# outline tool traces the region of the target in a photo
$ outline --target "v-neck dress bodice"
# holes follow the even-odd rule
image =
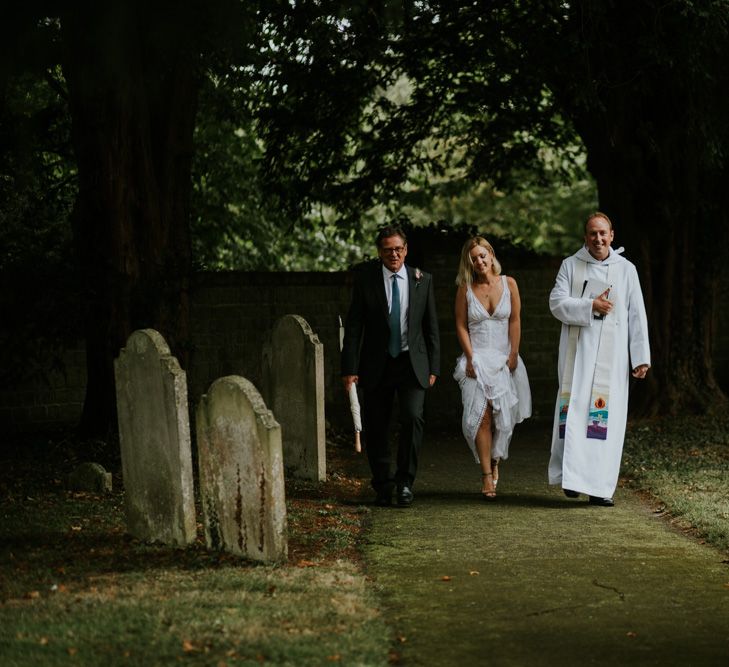
[[[495,430],[492,445],[492,458],[506,459],[514,425],[531,416],[531,395],[526,369],[520,356],[513,372],[509,370],[507,363],[511,348],[509,338],[509,321],[511,313],[511,295],[506,277],[502,276],[503,292],[494,310],[491,314],[473,292],[470,286],[466,288],[468,329],[472,350],[472,361],[476,375],[475,379],[466,376],[466,355],[461,355],[457,361],[454,376],[461,389],[464,408],[462,422],[464,436],[477,461],[478,457],[475,444],[475,438],[488,405],[492,404]]]
[[[474,293],[470,286],[467,289],[468,315],[468,326],[471,339],[472,347],[477,348],[489,349],[494,348],[506,352],[507,356],[510,350],[508,335],[509,318],[511,313],[511,304],[510,293],[506,279],[502,276],[503,288],[501,296],[493,312],[489,313],[487,309]]]

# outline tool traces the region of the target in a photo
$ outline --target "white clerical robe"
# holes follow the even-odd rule
[[[627,416],[630,370],[642,364],[651,364],[646,313],[638,276],[634,265],[611,248],[608,257],[604,261],[595,260],[584,247],[563,261],[550,296],[550,308],[553,315],[562,322],[558,368],[561,383],[567,358],[569,330],[570,325],[579,327],[570,397],[563,440],[559,431],[560,396],[558,392],[548,473],[549,484],[561,484],[563,488],[598,497],[612,497],[618,480]],[[572,283],[577,263],[586,262],[584,279],[610,284],[609,300],[614,303],[613,312],[615,324],[609,379],[609,410],[606,439],[598,439],[589,435],[593,383],[603,320],[593,318],[592,299],[587,296],[572,296]]]

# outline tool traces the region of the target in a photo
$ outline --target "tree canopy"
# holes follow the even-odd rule
[[[267,137],[269,167],[277,183],[292,166],[309,190],[362,208],[372,196],[390,196],[406,179],[411,164],[435,176],[454,166],[475,182],[493,181],[497,186],[514,187],[525,170],[548,183],[550,170],[569,179],[576,168],[578,137],[587,152],[587,167],[597,183],[600,207],[616,221],[618,234],[641,272],[653,334],[654,366],[641,406],[649,413],[703,409],[726,400],[714,378],[711,356],[713,316],[721,267],[727,259],[727,118],[729,63],[729,5],[725,2],[663,2],[644,0],[630,4],[593,1],[566,3],[558,1],[433,2],[405,3],[399,12],[371,9],[365,35],[355,35],[358,24],[339,17],[330,30],[344,33],[348,39],[316,31],[307,32],[306,50],[278,63],[281,81],[296,77],[296,85],[269,87],[278,117]],[[300,89],[326,90],[325,75],[333,82],[360,68],[367,72],[355,80],[374,84],[366,106],[337,109],[335,123],[331,126],[326,104],[313,119],[301,106],[312,106]],[[341,123],[347,112],[361,111],[363,120],[350,127],[344,143],[333,142],[327,129]],[[387,97],[387,88],[404,76],[413,90],[402,102]],[[310,3],[293,3],[290,12],[307,14]]]
[[[21,266],[34,248],[73,265],[82,306],[89,370],[86,430],[100,432],[113,421],[113,358],[131,330],[150,325],[164,332],[181,360],[186,356],[188,284],[192,265],[301,268],[290,248],[297,237],[309,241],[311,266],[332,268],[331,255],[356,259],[363,229],[379,218],[404,212],[416,220],[478,213],[490,234],[506,227],[545,247],[559,247],[559,226],[544,227],[547,215],[563,222],[579,209],[562,238],[569,238],[594,200],[593,178],[601,207],[616,221],[618,236],[640,269],[652,326],[655,368],[643,406],[646,411],[704,409],[722,399],[711,365],[712,323],[720,268],[726,260],[727,84],[729,4],[721,0],[707,2],[640,0],[627,7],[615,2],[549,0],[403,3],[323,0],[134,1],[48,3],[33,0],[18,6],[1,28],[0,189],[8,250],[1,267]]]

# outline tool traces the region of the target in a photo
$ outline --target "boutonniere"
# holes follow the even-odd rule
[[[421,279],[423,275],[420,269],[416,267],[414,270],[414,276],[416,283],[416,289],[419,285]]]

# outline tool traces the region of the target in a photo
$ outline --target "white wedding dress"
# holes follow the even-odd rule
[[[466,290],[469,334],[473,353],[473,365],[477,378],[466,377],[466,358],[462,354],[458,359],[453,377],[459,384],[462,395],[463,408],[462,427],[464,436],[478,463],[479,461],[475,443],[475,438],[488,404],[493,406],[494,434],[491,453],[491,458],[506,459],[514,426],[530,416],[532,408],[529,383],[526,369],[520,356],[513,374],[507,365],[510,348],[508,333],[511,310],[511,296],[506,277],[502,275],[503,291],[500,301],[491,315],[468,286]]]

